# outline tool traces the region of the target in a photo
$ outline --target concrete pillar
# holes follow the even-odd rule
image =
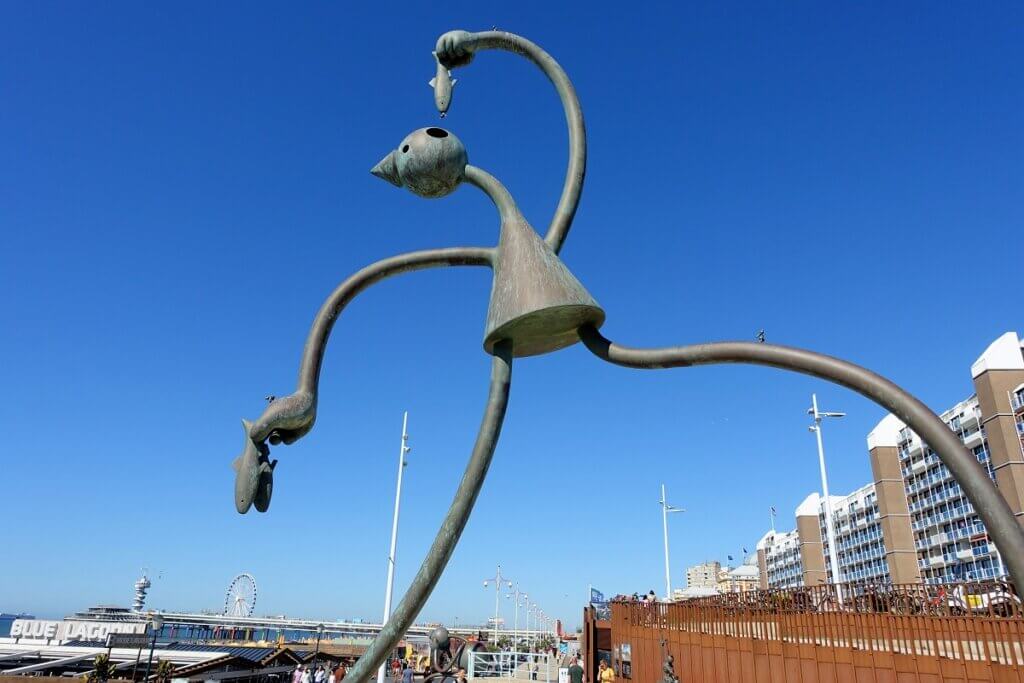
[[[906,425],[892,414],[883,418],[867,438],[869,454],[874,481],[886,560],[891,580],[895,584],[920,583],[922,579],[918,562],[918,557],[898,451],[899,432]]]
[[[1024,355],[1019,338],[1015,332],[1007,332],[994,341],[971,367],[972,376],[982,415],[982,424],[986,431],[992,466],[995,473],[997,486],[1020,523],[1024,526],[1024,444],[1016,422],[1024,417],[1024,406],[1015,409],[1011,400],[1012,394],[1024,387]]]
[[[819,509],[821,498],[818,493],[812,493],[796,508],[796,519],[803,573],[804,586],[824,585],[828,580],[824,557],[823,545],[819,520]]]

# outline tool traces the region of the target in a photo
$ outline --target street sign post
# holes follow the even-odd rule
[[[148,634],[138,634],[110,633],[107,637],[106,644],[107,648],[131,648],[138,649],[146,647],[149,642],[149,638]]]

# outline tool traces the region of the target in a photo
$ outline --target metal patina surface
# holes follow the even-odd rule
[[[481,169],[470,166],[466,169],[466,180],[484,191],[492,200],[498,210],[501,221],[499,241],[493,260],[494,275],[485,331],[484,348],[490,353],[495,344],[504,339],[512,340],[516,357],[535,355],[559,349],[579,341],[577,328],[584,324],[601,325],[605,318],[604,312],[546,242],[542,240],[522,215],[511,196],[501,183]]]
[[[451,104],[453,83],[448,70],[467,66],[479,50],[505,50],[528,58],[551,80],[562,102],[569,131],[569,161],[561,197],[543,241],[522,216],[510,194],[492,175],[470,165],[463,144],[449,132],[435,127],[416,130],[371,170],[374,175],[426,198],[444,197],[466,181],[484,191],[496,205],[501,221],[497,247],[457,247],[414,252],[381,260],[348,277],[325,301],[315,319],[304,348],[296,392],[271,401],[257,420],[245,423],[246,437],[242,455],[236,459],[235,507],[243,514],[254,504],[262,512],[269,506],[275,462],[269,459],[269,444],[291,444],[310,431],[315,421],[320,371],[327,340],[341,311],[359,293],[384,277],[441,266],[491,266],[495,272],[483,346],[493,356],[489,394],[477,439],[458,490],[437,535],[412,584],[373,643],[347,677],[355,683],[368,680],[406,632],[436,585],[465,527],[490,465],[508,404],[513,357],[545,353],[581,341],[600,359],[630,368],[656,369],[720,363],[743,363],[770,366],[816,376],[857,391],[897,415],[931,446],[959,483],[985,523],[1017,586],[1024,586],[1024,534],[1003,498],[956,435],[918,400],[888,380],[851,363],[809,351],[762,343],[725,342],[650,349],[630,349],[612,343],[598,332],[606,314],[558,257],[579,204],[586,164],[585,126],[575,90],[559,64],[535,44],[511,33],[451,31],[439,37],[434,54],[437,69],[432,83],[437,110],[444,115]]]

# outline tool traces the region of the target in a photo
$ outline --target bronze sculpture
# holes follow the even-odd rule
[[[429,649],[430,673],[425,675],[423,683],[442,683],[447,679],[453,677],[461,669],[470,669],[470,657],[472,653],[483,649],[483,644],[476,642],[472,643],[462,638],[450,635],[447,629],[442,626],[433,630],[429,636]],[[453,643],[455,647],[454,653],[452,649]]]
[[[432,546],[409,589],[365,655],[349,674],[358,683],[368,679],[409,627],[435,586],[466,524],[494,452],[508,400],[513,358],[550,352],[580,341],[600,359],[631,368],[654,369],[716,363],[746,363],[772,366],[812,375],[853,389],[897,415],[932,447],[965,491],[1003,553],[1012,578],[1024,579],[1024,534],[1007,505],[956,435],[919,401],[886,379],[846,361],[804,350],[764,343],[724,342],[655,349],[633,349],[616,345],[599,333],[605,313],[558,257],[578,206],[586,165],[585,129],[578,99],[564,71],[547,53],[528,40],[509,33],[452,31],[439,37],[435,51],[438,72],[433,82],[435,103],[443,115],[452,101],[450,69],[467,66],[479,50],[502,49],[524,56],[539,66],[559,92],[569,128],[569,162],[561,198],[543,241],[525,221],[507,190],[491,175],[468,164],[466,150],[451,132],[431,127],[413,132],[372,170],[375,175],[424,197],[442,197],[466,181],[484,191],[497,207],[501,223],[497,247],[457,247],[413,252],[378,261],[345,280],[322,305],[305,344],[296,392],[271,401],[257,421],[243,423],[247,434],[242,455],[236,461],[236,508],[244,514],[253,503],[262,512],[269,506],[275,462],[269,459],[269,445],[290,444],[309,432],[315,421],[320,367],[327,340],[340,311],[362,290],[391,275],[439,266],[491,266],[494,277],[484,336],[484,349],[493,356],[489,395],[477,439],[454,500]]]

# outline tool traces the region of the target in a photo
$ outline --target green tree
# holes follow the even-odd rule
[[[87,681],[90,683],[99,683],[107,681],[114,676],[115,665],[110,660],[107,654],[101,653],[96,656],[94,660],[94,669],[87,674]]]
[[[549,635],[544,635],[537,638],[535,645],[537,651],[542,652],[548,650],[554,646],[555,642],[554,638]]]
[[[173,663],[167,660],[159,660],[155,672],[156,681],[159,683],[167,683],[170,679],[174,669]]]

